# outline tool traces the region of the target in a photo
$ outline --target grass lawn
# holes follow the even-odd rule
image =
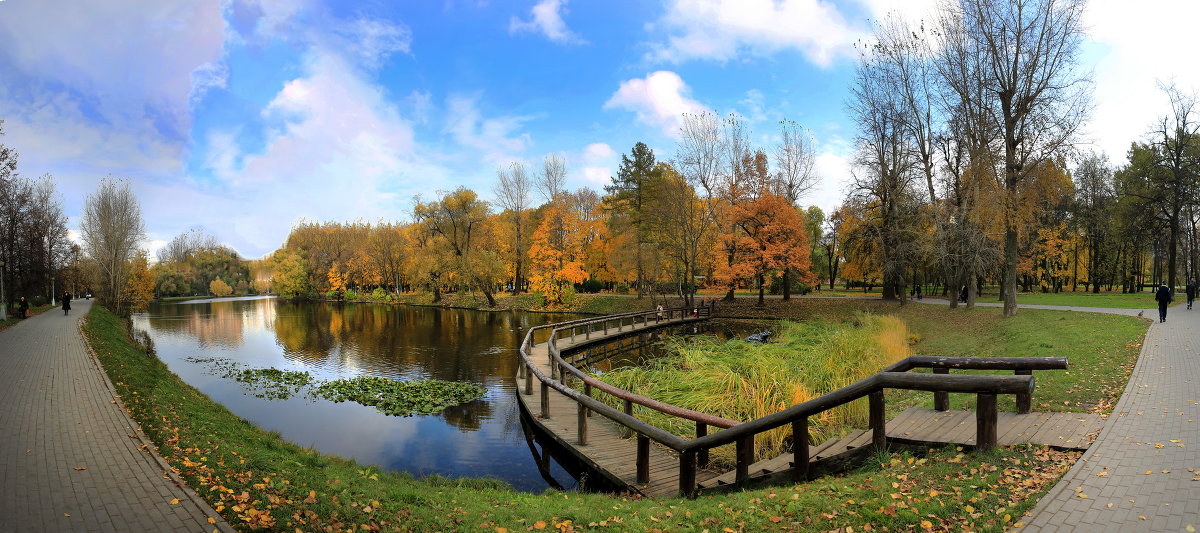
[[[808,321],[816,320],[847,321],[859,310],[879,314],[894,314],[902,318],[918,339],[912,348],[917,355],[956,356],[1068,357],[1070,370],[1037,372],[1034,405],[1037,410],[1109,412],[1127,383],[1150,322],[1135,317],[1081,312],[1021,309],[1015,317],[1003,318],[999,308],[950,309],[946,306],[876,301],[798,299],[787,302],[775,301],[760,309],[751,299],[740,299],[732,303],[720,302],[717,307],[718,316],[762,319],[775,318]],[[910,406],[932,407],[932,393],[897,393],[889,395],[888,406],[890,415]],[[973,406],[974,398],[968,395],[951,395],[953,409]],[[1014,399],[1009,396],[1000,396],[1001,409],[1014,409]]]
[[[1108,292],[1096,293],[1074,292],[1063,292],[1061,293],[1020,293],[1017,298],[1018,304],[1056,305],[1082,307],[1118,308],[1131,309],[1151,309],[1158,306],[1151,292],[1133,293]],[[1176,304],[1187,301],[1184,297],[1176,298]]]
[[[0,331],[18,324],[22,319],[15,316],[17,309],[16,305],[12,305],[7,308],[9,313],[14,315],[12,316],[0,318]],[[47,305],[30,307],[29,311],[31,317],[52,309],[60,309],[60,306]]]
[[[165,365],[130,342],[121,321],[99,306],[93,307],[85,326],[85,334],[128,409],[157,448],[199,494],[237,528],[315,531],[487,531],[498,532],[555,529],[562,531],[726,531],[763,530],[825,531],[852,527],[859,531],[938,530],[1004,531],[1016,522],[1080,455],[1028,446],[967,455],[953,447],[930,450],[927,456],[877,453],[867,466],[841,476],[828,477],[813,482],[695,499],[646,499],[549,491],[543,494],[518,493],[492,480],[414,479],[407,474],[386,472],[291,444],[248,423],[178,379]]]

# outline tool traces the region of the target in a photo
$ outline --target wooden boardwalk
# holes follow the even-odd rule
[[[1086,450],[1105,423],[1100,415],[1064,412],[1019,414],[1003,412],[998,415],[998,445],[1012,445],[1024,443],[1039,444],[1065,449]],[[886,424],[888,442],[907,444],[954,444],[975,445],[976,417],[973,411],[937,411],[928,409],[910,408]],[[832,439],[811,449],[811,462],[815,464],[870,445],[872,436],[870,430],[856,430],[839,439]],[[789,452],[777,457],[757,462],[749,470],[751,478],[760,477],[791,468],[793,455]],[[728,472],[699,483],[702,490],[733,484],[735,472]]]
[[[622,426],[594,412],[587,419],[587,444],[579,444],[579,403],[548,387],[549,417],[542,418],[542,387],[534,385],[530,394],[525,394],[524,378],[516,378],[520,402],[534,424],[571,454],[616,486],[651,497],[670,497],[680,493],[680,460],[678,454],[658,445],[649,445],[649,483],[638,483],[636,467],[637,439],[625,437]],[[997,443],[1001,445],[1024,443],[1042,444],[1067,449],[1086,449],[1104,424],[1099,415],[1076,413],[997,413]],[[885,424],[888,441],[903,444],[939,443],[975,445],[977,415],[970,411],[940,411],[912,408]],[[556,346],[563,353],[642,332],[706,320],[706,315],[648,322],[604,330],[582,327],[574,336],[558,338]],[[814,471],[819,471],[849,455],[861,453],[872,445],[872,430],[856,430],[845,436],[810,448],[810,460]],[[747,482],[785,479],[783,472],[792,469],[793,454],[789,453],[750,464]],[[732,486],[737,473],[715,471],[698,468],[695,481],[700,491]],[[531,361],[546,376],[552,375],[547,343],[531,345],[528,353]]]
[[[517,379],[519,399],[535,424],[562,446],[614,484],[648,496],[672,496],[679,492],[679,457],[659,446],[650,446],[649,484],[637,484],[636,479],[636,439],[622,437],[621,427],[594,413],[588,420],[588,444],[580,445],[576,437],[578,431],[577,420],[578,404],[554,390],[549,391],[550,418],[541,418],[541,387],[534,386],[531,394],[524,394],[523,380]],[[703,319],[685,318],[625,326],[620,332],[611,327],[607,335],[599,331],[588,334],[581,333],[572,338],[561,338],[556,342],[560,350],[566,351],[636,333],[695,322]],[[551,373],[546,342],[532,346],[530,353],[532,361],[547,375]],[[696,474],[698,481],[715,477],[717,473],[702,470]]]

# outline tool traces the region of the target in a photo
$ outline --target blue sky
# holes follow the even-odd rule
[[[934,1],[866,0],[464,1],[197,0],[186,2],[0,0],[0,119],[6,120],[0,142],[19,149],[24,176],[54,175],[68,215],[75,221],[86,196],[106,174],[129,179],[141,200],[151,251],[187,228],[201,227],[252,259],[278,248],[297,220],[404,220],[417,193],[427,198],[464,184],[490,199],[497,168],[518,160],[536,166],[550,152],[567,158],[569,186],[601,188],[634,142],[645,141],[662,159],[673,156],[679,113],[706,111],[743,115],[758,146],[770,148],[780,119],[794,119],[813,133],[822,185],[803,201],[829,210],[841,201],[854,132],[843,106],[854,67],[853,42],[869,32],[870,21],[893,9],[917,20]],[[1173,80],[1188,91],[1200,85],[1194,62],[1184,55],[1197,9],[1192,1],[1092,1],[1084,65],[1096,74],[1096,109],[1083,138],[1116,161],[1167,107],[1155,82]]]

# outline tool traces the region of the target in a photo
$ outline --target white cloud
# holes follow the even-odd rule
[[[377,68],[393,54],[398,52],[406,54],[411,53],[412,32],[406,25],[379,19],[360,17],[342,29],[341,33],[349,42],[347,46],[349,52],[356,57],[365,66],[372,69]]]
[[[369,81],[367,74],[335,51],[318,47],[309,51],[301,76],[286,83],[261,113],[270,126],[264,147],[259,152],[245,153],[236,142],[236,132],[210,133],[202,159],[218,182],[200,189],[184,185],[158,188],[144,187],[148,198],[173,198],[170,209],[155,202],[146,218],[187,220],[179,229],[200,223],[213,229],[218,237],[253,257],[277,248],[297,220],[399,219],[413,194],[445,188],[451,182],[445,169],[428,161],[415,142],[411,122],[401,114],[397,104],[386,99],[383,88]]]
[[[215,88],[226,88],[228,81],[228,67],[222,62],[207,62],[194,69],[191,73],[191,90],[189,93],[189,101],[194,105],[200,101],[208,90]]]
[[[821,146],[815,158],[814,165],[818,181],[817,187],[809,194],[804,203],[820,207],[827,216],[835,209],[841,205],[846,197],[852,178],[851,172],[853,165],[850,153],[851,147],[839,137],[834,136]]]
[[[500,165],[519,158],[518,154],[527,148],[533,142],[527,133],[517,133],[523,123],[532,118],[527,116],[501,116],[485,119],[478,108],[478,98],[458,95],[447,99],[447,123],[444,130],[451,134],[457,143],[465,147],[481,151],[485,161]]]
[[[709,59],[723,62],[748,55],[765,55],[788,49],[798,50],[816,65],[829,66],[836,56],[852,54],[852,43],[867,32],[851,25],[833,3],[822,0],[671,0],[663,17],[650,28],[667,35],[665,42],[651,43],[651,50],[647,57],[650,61],[678,63],[694,59]]]
[[[586,42],[578,35],[570,30],[563,19],[567,0],[543,0],[530,9],[530,20],[526,21],[514,16],[510,18],[509,31],[512,34],[528,31],[540,32],[552,41],[567,44],[581,44]]]
[[[1158,87],[1158,82],[1175,82],[1180,89],[1190,92],[1200,90],[1200,73],[1184,52],[1194,48],[1194,21],[1200,18],[1200,3],[1189,0],[1157,0],[1148,2],[1092,1],[1084,17],[1092,44],[1086,47],[1085,61],[1094,62],[1095,70],[1094,114],[1086,132],[1116,165],[1123,162],[1130,143],[1142,139],[1155,121],[1169,112],[1168,99]]]
[[[707,111],[706,107],[689,97],[690,90],[679,75],[670,71],[658,71],[647,75],[645,78],[636,78],[622,82],[617,90],[604,105],[605,109],[624,109],[635,112],[639,121],[661,129],[665,135],[673,137],[678,134],[682,113],[698,114]]]
[[[582,159],[583,164],[582,173],[582,180],[585,185],[597,188],[611,183],[611,179],[618,154],[607,143],[598,142],[587,145],[583,150]]]

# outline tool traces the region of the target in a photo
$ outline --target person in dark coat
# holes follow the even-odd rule
[[[71,303],[71,295],[68,291],[62,295],[62,308],[64,311],[64,315],[68,315],[71,308],[70,301]]]
[[[29,308],[29,304],[25,297],[21,296],[19,300],[18,305],[18,317],[23,319],[27,317]]]
[[[1165,280],[1163,280],[1155,292],[1155,298],[1158,303],[1160,319],[1160,323],[1165,322],[1167,314],[1167,310],[1168,306],[1173,299],[1170,288],[1167,285]]]
[[[1186,287],[1187,309],[1192,309],[1193,301],[1196,295],[1197,289],[1197,285],[1195,280],[1190,280]]]

